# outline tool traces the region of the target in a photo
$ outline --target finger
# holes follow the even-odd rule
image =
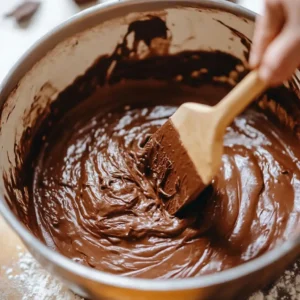
[[[279,36],[271,43],[266,52],[263,58],[259,72],[262,79],[266,80],[269,84],[274,85],[280,84],[284,81],[290,78],[295,70],[300,64],[300,34],[299,30],[297,31],[293,25],[287,25],[283,30]]]
[[[249,63],[251,68],[255,68],[259,66],[262,60],[264,53],[268,46],[280,32],[283,26],[285,21],[285,17],[283,8],[280,0],[265,0],[265,11],[264,16],[259,16],[257,20],[256,25],[253,41],[252,50],[251,48]]]

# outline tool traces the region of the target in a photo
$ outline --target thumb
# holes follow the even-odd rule
[[[263,55],[269,45],[273,40],[279,33],[284,25],[285,19],[283,8],[281,2],[278,0],[265,0],[264,15],[262,16],[258,16],[255,27],[252,49],[251,48],[249,63],[251,68],[255,68],[259,66],[263,57]]]
[[[280,84],[291,77],[296,68],[300,65],[300,34],[299,30],[295,30],[295,26],[287,24],[281,33],[270,45],[267,49],[264,56],[259,70],[261,78],[265,80],[272,85],[276,85]]]

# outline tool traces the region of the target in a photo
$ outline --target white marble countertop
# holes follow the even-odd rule
[[[37,12],[25,27],[21,27],[11,18],[3,18],[4,14],[11,11],[21,0],[0,0],[0,39],[1,43],[0,52],[0,82],[2,81],[9,70],[18,59],[33,43],[50,30],[85,7],[78,7],[73,0],[41,0],[42,4]],[[263,0],[239,0],[238,3],[257,12],[261,11]],[[108,0],[100,0],[99,3],[102,3]]]

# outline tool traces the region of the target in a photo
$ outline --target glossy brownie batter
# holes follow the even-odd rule
[[[8,199],[15,199],[12,208],[27,227],[47,245],[75,261],[109,273],[145,278],[183,278],[218,272],[238,265],[259,256],[291,236],[299,225],[300,209],[300,170],[299,125],[300,113],[299,100],[293,93],[282,87],[271,91],[237,118],[227,130],[224,142],[225,146],[221,169],[212,183],[195,201],[173,216],[166,211],[164,205],[170,195],[164,191],[164,181],[157,187],[150,178],[144,148],[151,135],[171,116],[180,104],[191,101],[213,105],[225,96],[232,87],[232,80],[239,81],[246,72],[240,60],[228,54],[219,52],[187,51],[172,55],[151,53],[146,58],[138,59],[137,48],[129,49],[126,36],[135,32],[134,48],[142,40],[151,49],[151,39],[163,39],[165,46],[170,36],[164,22],[156,16],[148,20],[133,22],[123,40],[111,55],[103,56],[70,86],[58,96],[57,100],[38,115],[35,124],[24,132],[21,145],[15,147],[17,168],[13,173],[5,177]],[[179,182],[173,192],[180,194],[185,182]],[[244,45],[249,48],[249,40],[238,35]],[[231,77],[228,84],[222,79]]]
[[[229,88],[224,85],[207,85],[196,89],[179,87],[175,93],[171,87],[144,87],[139,90],[132,88],[113,88],[108,92],[99,93],[70,112],[52,128],[52,132],[44,145],[35,168],[34,188],[34,212],[31,217],[36,219],[35,231],[49,246],[76,261],[109,273],[148,278],[183,278],[220,271],[235,266],[260,255],[291,235],[299,221],[299,188],[300,172],[297,164],[300,156],[298,142],[292,135],[258,109],[250,108],[229,127],[226,134],[222,168],[210,187],[201,195],[195,203],[174,217],[167,213],[162,204],[166,196],[163,190],[156,190],[146,176],[146,165],[141,160],[144,146],[149,138],[175,111],[180,102],[197,101],[212,103],[222,98]],[[105,96],[110,103],[122,96],[127,98],[128,105],[112,108],[94,106]],[[141,91],[149,96],[143,98]]]

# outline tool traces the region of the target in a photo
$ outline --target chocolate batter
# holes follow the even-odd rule
[[[261,255],[292,235],[299,223],[300,211],[300,152],[296,122],[291,115],[299,116],[299,106],[295,96],[282,87],[269,92],[268,96],[244,112],[227,130],[221,169],[211,185],[192,203],[175,216],[170,215],[165,209],[163,204],[167,196],[163,190],[157,190],[148,176],[147,161],[143,160],[144,147],[150,137],[172,114],[181,103],[189,101],[213,105],[226,95],[231,88],[229,84],[217,82],[215,77],[228,75],[232,70],[240,69],[241,61],[227,54],[218,52],[184,52],[176,55],[150,56],[142,60],[137,59],[134,52],[127,50],[126,37],[112,55],[100,58],[88,71],[65,90],[45,113],[40,115],[35,127],[26,131],[20,148],[16,147],[19,156],[24,157],[24,162],[17,171],[19,175],[5,178],[9,197],[13,200],[16,187],[26,200],[14,210],[32,232],[49,246],[75,261],[109,273],[145,278],[183,278],[216,272],[233,267]],[[135,31],[137,43],[143,38],[148,47],[152,38],[168,39],[167,28],[161,20],[153,18],[153,24],[138,23],[140,32],[135,30],[136,23],[131,24],[128,33]],[[285,107],[287,111],[280,120],[267,110],[268,106],[272,109]],[[141,28],[146,24],[155,29],[144,34]],[[270,98],[276,99],[276,104],[268,105]],[[237,81],[243,76],[244,72],[238,72]],[[178,194],[183,186],[178,184]],[[109,68],[114,61],[114,69]]]
[[[106,95],[110,101],[125,94],[132,104],[104,111],[101,105],[97,108],[93,104],[95,97],[74,109],[55,126],[40,154],[36,168],[33,188],[36,225],[35,229],[48,245],[74,260],[100,270],[123,275],[150,278],[188,277],[215,272],[232,267],[260,255],[290,235],[298,223],[300,206],[295,200],[300,197],[298,189],[300,174],[297,164],[300,154],[295,138],[257,109],[249,109],[228,128],[225,140],[225,149],[222,168],[211,186],[192,206],[188,207],[178,216],[174,217],[167,213],[163,205],[164,194],[155,190],[150,180],[145,177],[146,170],[141,165],[140,155],[148,139],[175,111],[178,103],[191,100],[204,102],[200,95],[205,92],[205,103],[218,100],[227,92],[226,86],[206,85],[196,91],[186,88],[177,89],[176,94],[169,87],[159,86],[154,92],[152,87],[143,86],[143,92],[154,98],[150,103],[137,98],[135,91],[130,88],[114,88]],[[96,99],[101,99],[104,95],[99,93]]]

